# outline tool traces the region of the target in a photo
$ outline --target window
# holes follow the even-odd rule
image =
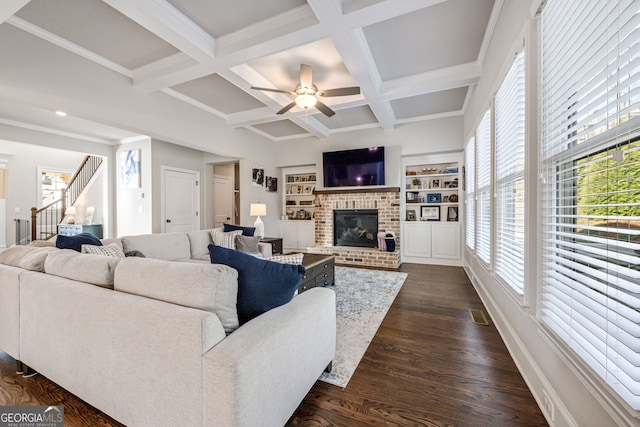
[[[497,275],[520,295],[524,294],[525,208],[524,196],[525,188],[524,170],[525,158],[525,64],[524,51],[517,55],[513,64],[495,96],[495,136],[496,212],[495,269]]]
[[[491,113],[489,109],[484,115],[476,131],[476,183],[477,187],[476,208],[476,253],[480,259],[489,265],[491,261],[491,182],[492,160],[491,142],[492,138],[491,123]]]
[[[52,203],[61,199],[71,177],[71,173],[67,171],[56,171],[48,169],[44,170],[39,168],[40,184],[41,182],[40,190],[41,196],[40,207],[45,207]]]
[[[466,191],[465,200],[466,208],[465,215],[466,219],[465,226],[465,244],[471,251],[475,250],[475,137],[472,137],[467,144],[465,152],[465,176],[464,178]]]
[[[581,359],[585,362],[622,398],[635,410],[640,410],[640,142],[640,57],[639,46],[640,6],[637,0],[609,1],[549,0],[541,15],[541,60],[542,143],[541,150],[541,270],[540,319]]]

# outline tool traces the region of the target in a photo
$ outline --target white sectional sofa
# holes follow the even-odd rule
[[[24,247],[10,248],[0,253],[0,349],[119,421],[130,426],[278,426],[285,423],[335,355],[335,293],[323,288],[310,290],[238,327],[235,306],[238,273],[230,267],[206,262],[203,231],[190,236],[185,234],[130,236],[119,240],[125,250],[138,250],[147,256],[122,258],[83,254],[67,249]]]

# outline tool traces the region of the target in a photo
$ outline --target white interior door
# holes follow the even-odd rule
[[[231,180],[229,177],[220,175],[213,175],[213,201],[214,223],[214,227],[222,227],[224,223],[231,223],[233,215],[233,190]]]
[[[164,205],[163,209],[164,215],[163,221],[165,232],[188,232],[200,229],[200,202],[199,179],[199,172],[182,170],[167,169],[163,169],[164,195],[163,201]]]

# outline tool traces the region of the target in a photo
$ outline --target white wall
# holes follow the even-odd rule
[[[464,118],[465,140],[471,135],[482,115],[489,106],[493,96],[512,61],[515,45],[521,45],[521,36],[526,35],[526,55],[528,79],[527,92],[528,146],[527,177],[528,181],[527,192],[527,266],[526,270],[527,304],[520,304],[509,290],[498,281],[493,271],[486,269],[466,248],[464,258],[465,267],[518,367],[551,425],[558,426],[594,426],[639,425],[638,420],[633,418],[616,404],[613,395],[607,393],[598,379],[588,374],[580,374],[583,368],[569,362],[562,354],[562,344],[554,344],[552,339],[544,330],[536,318],[538,289],[536,208],[537,204],[537,126],[536,23],[529,13],[537,8],[538,0],[515,2],[505,1],[483,66],[482,77],[469,103],[469,107]]]
[[[5,140],[0,140],[0,152],[8,157],[7,168],[9,172],[9,182],[8,197],[5,203],[5,210],[6,220],[2,225],[5,229],[7,247],[15,243],[15,219],[31,220],[31,207],[38,207],[38,189],[41,183],[37,172],[39,166],[46,168],[75,171],[84,159],[85,154],[76,152],[21,143]]]

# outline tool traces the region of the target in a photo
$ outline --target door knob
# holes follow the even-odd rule
[[[172,221],[169,219],[167,219],[166,222],[169,223]]]

